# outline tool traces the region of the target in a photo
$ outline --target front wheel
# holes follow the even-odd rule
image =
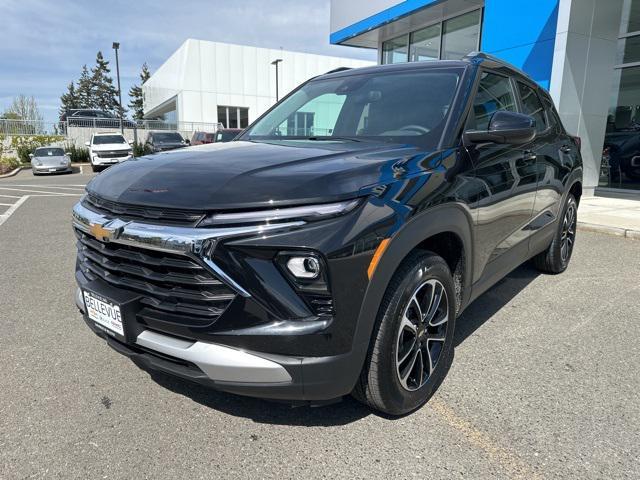
[[[447,264],[441,257],[429,252],[413,253],[403,262],[389,284],[381,305],[368,354],[360,379],[353,393],[356,398],[374,408],[390,415],[402,415],[422,406],[434,393],[448,372],[454,350],[455,308],[455,292],[453,280]]]
[[[556,232],[550,245],[547,249],[534,257],[533,262],[537,269],[546,273],[556,274],[564,272],[568,266],[571,258],[576,238],[577,222],[577,212],[578,206],[575,198],[572,194],[568,194]]]

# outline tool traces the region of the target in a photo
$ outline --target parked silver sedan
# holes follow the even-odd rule
[[[70,158],[65,153],[63,149],[58,147],[41,147],[36,149],[34,153],[30,154],[32,170],[34,175],[49,173],[58,173],[63,172],[72,173]]]

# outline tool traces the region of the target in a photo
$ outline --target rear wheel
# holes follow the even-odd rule
[[[365,365],[358,383],[354,391],[354,396],[371,407],[391,415],[403,415],[423,405],[434,393],[446,375],[452,358],[455,321],[455,293],[453,280],[447,264],[441,257],[429,252],[414,253],[404,261],[390,282],[382,302]]]
[[[556,274],[564,272],[568,266],[571,258],[576,237],[577,221],[577,210],[578,206],[575,198],[572,194],[568,194],[562,213],[561,221],[558,224],[556,233],[548,249],[533,257],[533,262],[537,269],[546,273]]]

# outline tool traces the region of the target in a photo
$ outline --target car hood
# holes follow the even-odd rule
[[[67,160],[65,156],[50,156],[36,156],[31,159],[35,162],[40,162],[44,166],[59,166],[62,162]]]
[[[263,143],[236,141],[197,146],[135,159],[117,165],[98,175],[86,188],[89,192],[107,200],[128,204],[187,209],[212,210],[278,206],[325,202],[355,197],[365,187],[393,181],[398,162],[420,168],[427,163],[420,160],[435,155],[418,151],[414,146],[361,142],[280,142]]]
[[[131,146],[127,144],[117,143],[107,144],[92,145],[91,148],[94,151],[114,151],[127,150],[131,149]]]

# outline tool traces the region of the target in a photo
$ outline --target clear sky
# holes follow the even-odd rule
[[[198,0],[194,1],[144,0],[0,0],[0,113],[5,110],[15,95],[23,94],[35,97],[47,123],[58,119],[59,98],[71,80],[77,80],[83,64],[94,66],[96,52],[100,49],[111,64],[115,84],[115,62],[111,42],[118,41],[121,45],[119,54],[124,105],[128,104],[128,87],[137,82],[141,64],[146,61],[152,73],[188,38],[193,38],[306,52],[375,60],[375,51],[329,45],[329,0]]]

